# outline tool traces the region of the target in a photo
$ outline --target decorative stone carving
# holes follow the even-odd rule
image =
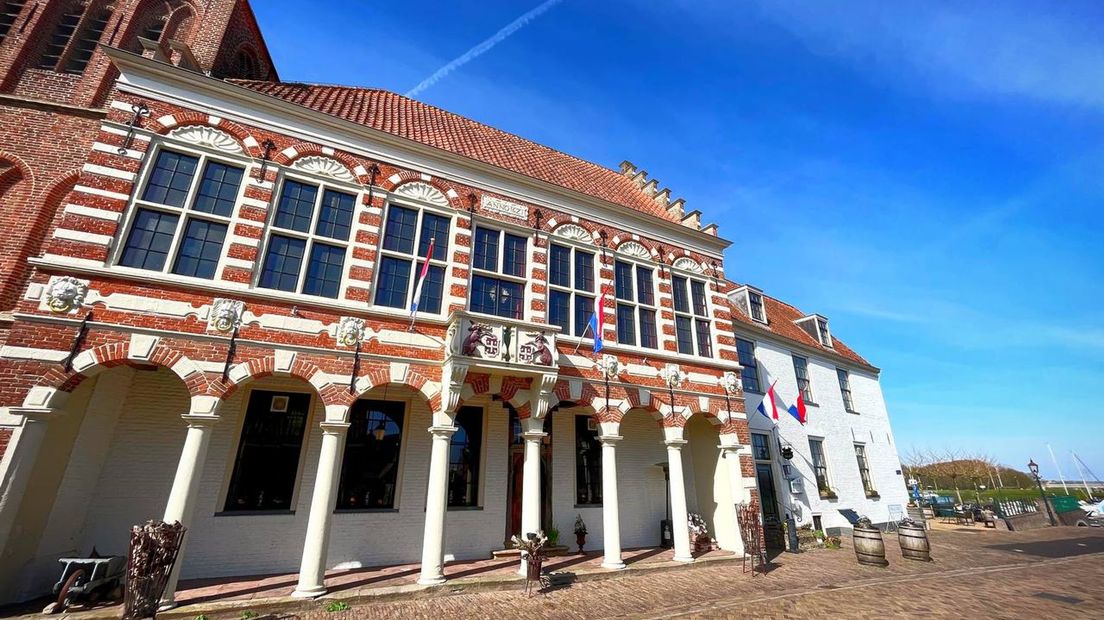
[[[363,341],[365,332],[365,321],[361,318],[345,316],[341,318],[338,324],[336,334],[336,339],[339,344],[343,346],[352,347],[358,343]]]
[[[501,348],[500,340],[489,324],[472,322],[461,348],[461,354],[470,357],[497,359]]]
[[[555,235],[560,237],[585,243],[593,243],[593,238],[590,232],[581,226],[574,224],[565,224],[554,231]]]
[[[552,366],[555,359],[555,353],[551,350],[547,336],[542,330],[537,332],[529,332],[525,334],[528,340],[524,343],[520,345],[518,352],[518,362],[528,364],[542,366]]]
[[[213,299],[213,301],[208,318],[208,328],[224,333],[229,333],[240,326],[245,307],[244,301],[220,298]]]
[[[47,306],[55,313],[66,313],[79,308],[83,303],[87,295],[89,287],[89,281],[67,276],[53,276],[47,286],[45,293]]]
[[[431,204],[436,206],[447,207],[449,203],[447,197],[436,188],[429,184],[422,182],[411,182],[400,186],[394,190],[393,194],[414,200]]]
[[[740,389],[740,377],[735,373],[730,371],[725,373],[720,377],[718,379],[718,384],[728,395],[734,395],[738,393]]]
[[[558,375],[554,373],[549,373],[541,376],[539,380],[539,387],[534,380],[534,387],[536,390],[536,398],[532,400],[532,407],[531,411],[533,416],[539,419],[545,417],[553,404],[557,400],[554,390],[558,379]]]
[[[327,177],[346,182],[355,183],[357,180],[356,176],[342,163],[330,157],[318,156],[308,156],[295,160],[292,164],[292,168],[309,173]]]
[[[602,356],[599,366],[605,378],[610,380],[614,379],[625,370],[625,367],[616,356],[608,354]]]
[[[245,152],[240,144],[230,135],[223,131],[216,128],[204,125],[190,125],[174,129],[169,133],[170,137],[196,145],[215,149],[223,152],[239,154]]]
[[[705,271],[698,262],[688,257],[680,257],[674,261],[672,265],[674,268],[688,271],[701,274]]]
[[[664,368],[659,371],[659,375],[664,381],[667,386],[672,389],[678,389],[688,378],[686,373],[680,369],[679,364],[669,363]]]
[[[457,364],[449,363],[444,369],[443,376],[446,380],[442,390],[442,403],[443,411],[448,412],[454,411],[459,403],[460,396],[469,370],[469,366],[465,364]]]
[[[495,213],[522,220],[528,221],[529,215],[529,210],[527,206],[515,203],[495,197],[484,195],[481,202],[481,209],[490,212]]]
[[[623,244],[618,248],[618,252],[634,257],[646,260],[651,260],[651,255],[643,245],[637,242],[630,241]]]

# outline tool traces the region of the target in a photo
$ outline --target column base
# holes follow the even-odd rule
[[[421,577],[415,582],[419,585],[423,585],[427,586],[438,585],[442,584],[446,582],[446,578],[442,576],[440,577]]]
[[[607,569],[614,570],[618,570],[625,569],[626,565],[621,561],[615,562],[610,562],[604,561],[600,566]]]
[[[303,589],[298,587],[292,592],[291,596],[294,598],[315,598],[320,596],[326,594],[328,590],[325,586],[318,586],[316,587]]]
[[[178,607],[178,603],[171,599],[163,599],[159,604],[158,608],[158,612],[163,612],[171,610]]]
[[[695,558],[691,556],[677,556],[677,555],[673,557],[673,561],[685,563],[690,563],[695,561]]]

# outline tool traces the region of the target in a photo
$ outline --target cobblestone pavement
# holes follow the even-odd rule
[[[575,583],[526,598],[519,589],[429,597],[403,601],[353,604],[349,611],[329,613],[316,609],[300,612],[298,616],[312,619],[391,618],[591,618],[620,617],[887,618],[921,614],[931,617],[969,617],[1000,618],[1081,616],[1087,618],[1104,616],[1104,532],[1079,528],[1059,528],[1026,532],[999,532],[977,530],[932,532],[933,563],[904,561],[895,545],[887,545],[888,569],[858,566],[849,545],[838,551],[820,550],[797,555],[783,554],[766,577],[742,573],[739,563],[692,566],[681,570]]]

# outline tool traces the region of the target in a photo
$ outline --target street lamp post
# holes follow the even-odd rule
[[[1030,459],[1028,465],[1030,472],[1037,484],[1039,490],[1040,496],[1047,511],[1050,523],[1053,527],[1057,525],[1055,517],[1047,500],[1041,483],[1041,479],[1039,475],[1039,465],[1032,459]]]

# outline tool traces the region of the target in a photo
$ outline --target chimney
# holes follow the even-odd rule
[[[697,210],[694,210],[684,216],[681,221],[682,225],[698,230],[701,230],[701,212]]]
[[[636,172],[636,166],[631,162],[627,160],[620,163],[620,170],[622,175],[627,177],[632,178]]]
[[[684,214],[684,209],[685,199],[679,198],[669,203],[667,210],[667,214],[674,217],[676,219],[681,220]]]
[[[647,177],[647,171],[641,170],[634,174],[631,179],[639,190],[641,188],[645,185]]]
[[[670,202],[670,188],[665,188],[659,191],[653,199],[662,207],[667,207]]]
[[[654,197],[658,191],[658,181],[653,178],[646,183],[642,189],[644,193],[651,197]]]
[[[718,236],[718,224],[712,223],[705,226],[700,230],[705,233],[714,236]]]

